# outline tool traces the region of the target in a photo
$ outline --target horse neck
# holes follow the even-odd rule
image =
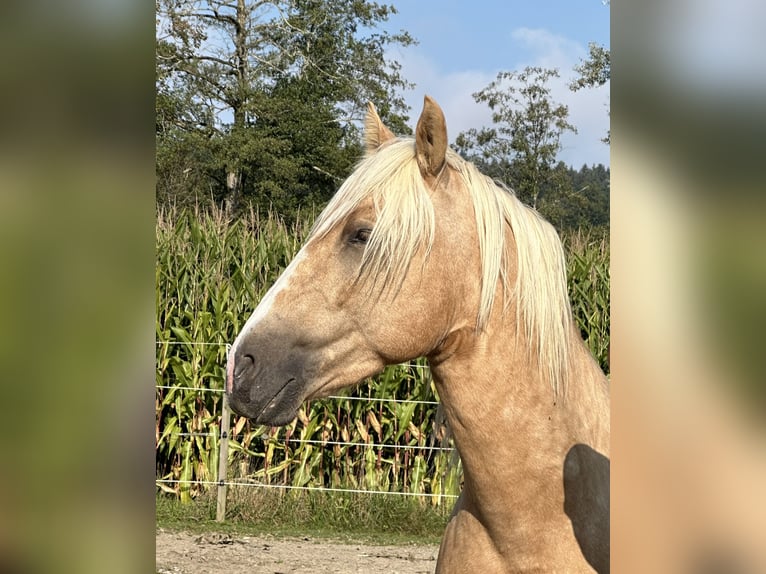
[[[604,454],[608,453],[609,413],[605,378],[577,333],[570,351],[569,373],[564,397],[555,397],[551,385],[543,377],[512,317],[494,318],[486,332],[478,335],[469,328],[458,333],[440,353],[430,357],[433,376],[464,467],[467,487],[480,491],[486,489],[495,492],[503,484],[514,484],[513,491],[520,496],[530,495],[518,486],[526,483],[532,488],[539,488],[542,481],[549,477],[553,488],[561,489],[561,466],[568,450],[576,443],[586,444]],[[538,477],[530,483],[530,477]]]

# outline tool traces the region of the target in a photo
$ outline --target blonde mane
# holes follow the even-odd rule
[[[543,377],[550,381],[556,396],[563,392],[566,379],[572,319],[567,290],[564,250],[554,228],[535,211],[521,203],[512,191],[480,173],[476,167],[448,148],[446,165],[457,172],[473,200],[481,259],[481,294],[476,324],[479,331],[486,328],[494,305],[497,281],[503,282],[504,311],[513,300]],[[365,199],[372,198],[377,219],[364,252],[359,274],[359,281],[369,281],[383,292],[390,289],[394,293],[403,280],[417,251],[425,245],[427,259],[434,237],[434,210],[416,159],[414,139],[396,139],[361,161],[350,177],[345,181],[316,221],[308,240],[323,238],[331,229],[343,224]],[[516,244],[516,281],[510,286],[507,268],[510,248],[506,239],[506,225],[510,227]]]

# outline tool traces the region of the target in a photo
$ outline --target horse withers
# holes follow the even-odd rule
[[[464,487],[445,531],[436,567],[437,573],[494,572],[609,572],[609,384],[584,344],[573,321],[567,293],[564,251],[553,227],[515,197],[448,148],[446,124],[441,108],[427,96],[413,138],[395,138],[370,104],[365,123],[366,155],[321,213],[304,246],[255,309],[232,346],[228,359],[226,389],[232,410],[261,424],[284,425],[294,419],[303,400],[325,396],[377,374],[387,365],[426,356],[464,468]]]

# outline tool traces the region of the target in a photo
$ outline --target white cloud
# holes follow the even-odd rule
[[[566,69],[571,69],[580,59],[586,55],[586,48],[575,42],[554,34],[544,29],[522,28],[513,29],[510,33],[510,39],[520,45],[532,54],[532,61],[519,63],[519,68],[528,65],[532,65],[550,68],[559,68],[562,72]]]
[[[510,32],[508,39],[528,53],[528,57],[509,65],[505,70],[519,70],[526,66],[539,66],[559,69],[561,77],[550,82],[553,100],[568,105],[571,123],[577,127],[578,135],[567,134],[562,139],[563,148],[558,158],[577,169],[584,163],[591,164],[598,163],[609,164],[609,147],[601,141],[609,129],[608,104],[609,85],[572,92],[567,85],[575,75],[574,66],[587,55],[587,47],[542,29],[519,28]],[[443,72],[438,64],[415,47],[390,53],[389,57],[401,63],[403,76],[416,84],[416,89],[405,92],[405,100],[411,107],[411,123],[414,127],[422,107],[423,96],[427,94],[433,97],[444,110],[451,142],[461,131],[491,125],[491,113],[487,105],[474,102],[472,94],[486,87],[497,75],[500,69],[468,69],[455,72]]]

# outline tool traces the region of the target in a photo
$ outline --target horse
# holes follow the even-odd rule
[[[226,370],[226,394],[232,410],[260,424],[285,425],[294,419],[303,401],[328,395],[379,373],[386,366],[426,356],[464,471],[464,486],[445,529],[436,564],[436,573],[565,572],[609,572],[609,383],[584,343],[574,322],[567,292],[564,250],[555,229],[535,211],[521,203],[511,190],[489,178],[449,148],[443,110],[427,95],[413,137],[396,137],[369,103],[364,125],[364,157],[318,217],[304,245],[257,306],[230,348]]]

